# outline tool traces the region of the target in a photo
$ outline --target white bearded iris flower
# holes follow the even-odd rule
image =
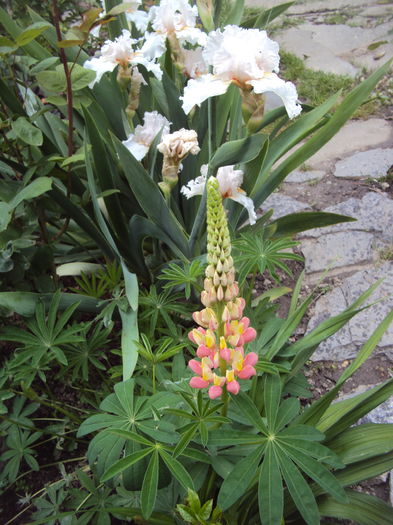
[[[126,17],[128,21],[132,22],[140,33],[144,33],[146,31],[149,20],[149,16],[147,12],[142,10],[138,10],[138,7],[142,4],[141,0],[123,0],[122,4],[127,3],[127,9],[125,12]],[[102,26],[98,25],[90,32],[94,37],[98,38],[100,30]],[[105,4],[104,0],[101,0],[102,10],[99,16],[101,18],[106,15]]]
[[[123,30],[121,35],[113,41],[107,40],[102,47],[100,56],[91,58],[84,63],[84,67],[96,72],[96,78],[88,87],[93,87],[95,83],[100,81],[104,73],[113,71],[119,65],[124,68],[134,65],[140,64],[146,67],[147,70],[152,72],[160,80],[162,76],[162,72],[158,64],[151,60],[143,46],[141,49],[133,48],[137,43],[137,40],[131,38],[131,33],[127,30]]]
[[[282,99],[289,117],[293,118],[301,112],[301,107],[297,102],[297,93],[294,85],[279,78],[276,73],[279,68],[279,47],[277,43],[268,38],[266,32],[255,29],[244,29],[237,26],[230,25],[221,30],[214,31],[209,34],[203,52],[203,57],[206,64],[212,68],[212,73],[199,76],[199,78],[190,80],[184,90],[183,103],[183,108],[186,113],[190,112],[194,105],[199,105],[209,97],[224,94],[232,82],[245,91],[253,90],[257,94],[268,92],[274,92]]]
[[[257,217],[255,211],[253,202],[240,187],[243,181],[243,171],[239,170],[235,170],[233,166],[225,166],[219,168],[216,175],[219,185],[222,198],[229,198],[240,204],[246,208],[248,212],[250,225],[255,224]],[[200,176],[193,180],[189,181],[188,186],[182,186],[181,191],[188,199],[194,196],[203,194],[207,179],[208,165],[203,165],[201,168],[201,176]]]
[[[167,135],[169,132],[170,122],[156,111],[151,112],[145,112],[144,117],[144,124],[136,126],[135,133],[132,133],[123,143],[136,159],[140,161],[144,158],[158,133],[162,130],[162,136]]]
[[[165,41],[174,37],[178,40],[180,44],[189,43],[193,44],[204,45],[206,41],[206,34],[195,26],[198,13],[196,6],[191,6],[187,0],[162,0],[160,5],[151,7],[149,14],[152,26],[153,32],[145,35],[147,45],[151,48],[164,49],[161,54],[165,51]]]

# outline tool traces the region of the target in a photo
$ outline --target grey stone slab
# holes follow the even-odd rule
[[[369,5],[369,1],[368,3],[367,0],[330,0],[327,3],[326,0],[308,0],[304,2],[297,2],[290,8],[289,12],[296,14],[302,14],[310,12],[318,12],[320,11],[325,12],[330,10],[334,11],[348,7],[363,6]],[[261,5],[261,0],[253,0],[260,3],[257,5]]]
[[[329,318],[337,315],[346,309],[347,305],[344,295],[341,289],[337,287],[320,298],[315,305],[313,314],[309,321],[307,329],[307,334],[314,329],[321,323]],[[345,325],[340,331],[333,335],[328,339],[322,342],[312,356],[311,359],[315,361],[326,360],[341,360],[345,358],[342,353],[344,348],[349,349],[353,352],[355,347],[352,343],[352,339],[349,326]]]
[[[377,424],[393,424],[393,397],[390,398],[364,416],[356,423],[358,424],[372,423]],[[366,385],[359,385],[351,391],[345,394],[339,396],[338,401],[349,399],[362,394],[368,391],[373,388],[373,385],[368,384]]]
[[[351,60],[351,62],[355,67],[365,69],[371,72],[379,68],[379,67],[393,56],[393,44],[388,42],[371,51],[367,49],[359,50],[353,53]],[[375,37],[374,42],[385,40],[385,37]],[[391,40],[391,37],[388,39]]]
[[[334,174],[338,178],[361,179],[374,178],[378,179],[386,176],[389,169],[393,164],[393,148],[378,148],[356,153],[336,163]]]
[[[284,183],[304,183],[312,181],[320,180],[324,177],[325,173],[324,171],[316,170],[312,170],[308,171],[294,171],[288,175],[285,179]]]
[[[381,5],[374,5],[361,10],[360,15],[366,17],[378,17],[388,15],[393,15],[393,9],[392,5],[387,4],[383,4]]]
[[[385,423],[393,424],[393,397],[392,397],[374,409],[361,419],[361,423],[368,423],[387,424]]]
[[[307,209],[311,209],[309,205],[305,203],[294,199],[285,195],[278,193],[273,193],[266,199],[262,205],[261,210],[266,211],[273,208],[274,212],[272,218],[275,219],[289,214],[307,210]]]
[[[365,270],[358,272],[346,279],[341,288],[349,305],[356,300],[358,296],[364,292],[379,279],[384,279],[381,284],[368,300],[367,305],[384,297],[384,300],[361,312],[351,320],[350,326],[353,342],[358,345],[363,344],[384,318],[393,308],[393,262],[388,262],[376,268]],[[383,348],[393,346],[393,325],[391,325],[382,337],[379,346]]]
[[[341,232],[326,234],[314,240],[308,239],[302,240],[300,248],[305,257],[305,268],[307,274],[324,271],[328,268],[339,268],[367,262],[373,260],[373,235],[369,233],[356,231],[350,232]]]
[[[334,162],[359,151],[381,147],[391,147],[393,140],[393,127],[392,123],[380,118],[371,118],[367,120],[354,120],[346,123],[332,139],[315,154],[307,160],[307,165],[312,169],[320,170],[321,168],[328,167]],[[283,160],[286,158],[303,144],[303,143],[294,148],[280,160]]]
[[[352,217],[358,220],[354,222],[349,222],[341,223],[323,228],[317,228],[303,232],[302,231],[301,238],[311,237],[316,238],[331,233],[356,230],[376,233],[383,239],[388,242],[393,242],[393,200],[383,193],[369,192],[360,199],[352,198],[337,204],[327,207],[323,211]]]
[[[343,280],[342,284],[319,299],[316,304],[314,313],[309,322],[307,331],[309,331],[322,321],[336,314],[337,310],[342,311],[351,304],[364,292],[379,279],[384,279],[382,283],[364,304],[370,304],[378,300],[383,299],[355,316],[336,334],[320,345],[316,352],[312,355],[312,360],[342,360],[355,357],[359,349],[369,338],[380,323],[393,308],[393,262],[388,262],[378,267],[368,270],[362,270]],[[393,345],[393,326],[390,325],[381,339],[376,350],[384,352],[390,356]]]
[[[290,28],[275,35],[275,38],[282,47],[305,61],[305,65],[311,69],[316,70],[321,70],[326,72],[340,74],[354,77],[358,74],[359,70],[347,61],[337,56],[327,47],[321,44],[314,35],[313,28],[318,26],[314,26],[307,24],[301,25],[303,26]]]
[[[368,46],[380,38],[388,35],[391,25],[387,24],[382,24],[375,28],[352,27],[344,24],[303,24],[299,27],[312,33],[314,40],[331,51],[337,56],[343,57],[360,49],[367,53],[373,54],[373,50],[368,50]],[[291,28],[295,30],[298,28]],[[389,36],[388,40],[391,40]]]

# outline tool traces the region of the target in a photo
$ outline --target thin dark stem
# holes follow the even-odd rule
[[[71,75],[71,71],[68,66],[67,58],[63,47],[59,47],[59,54],[64,70],[66,81],[67,116],[68,120],[68,128],[67,141],[68,157],[71,157],[74,152],[73,131],[73,99]],[[62,40],[60,25],[60,14],[57,0],[52,0],[53,19],[58,42]],[[63,225],[55,236],[50,240],[55,241],[62,236],[68,228],[70,217],[68,216]],[[67,183],[67,197],[70,197],[72,189],[71,164],[69,164],[67,172],[68,176]]]
[[[73,136],[73,97],[72,90],[71,73],[68,66],[67,59],[65,53],[64,48],[60,47],[59,50],[59,55],[64,69],[66,80],[67,113],[68,121],[68,138],[67,142],[68,150],[68,156],[72,155],[74,151]],[[53,17],[58,43],[62,40],[60,25],[60,15],[57,0],[52,0]]]

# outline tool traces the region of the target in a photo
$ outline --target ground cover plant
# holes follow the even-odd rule
[[[391,66],[387,63],[344,96],[338,92],[314,107],[299,102],[295,84],[279,77],[279,46],[267,36],[268,26],[291,2],[245,17],[243,3],[167,0],[150,7],[134,2],[105,1],[102,9],[93,7],[71,28],[62,27],[59,4],[53,0],[48,20],[29,8],[26,28],[0,7],[2,70],[0,85],[1,112],[0,257],[3,356],[1,378],[1,486],[7,523],[168,523],[244,524],[319,523],[326,518],[349,519],[360,524],[391,523],[391,511],[383,501],[352,489],[357,483],[393,469],[392,425],[355,423],[392,394],[393,379],[350,399],[333,403],[345,383],[369,357],[393,318],[393,312],[384,319],[330,391],[312,403],[303,367],[317,347],[363,309],[379,282],[358,298],[356,302],[300,339],[294,333],[314,298],[302,295],[302,274],[291,290],[280,283],[280,274],[291,274],[290,263],[299,260],[294,233],[353,219],[329,213],[296,213],[272,221],[272,210],[257,211],[287,175],[320,149],[358,109]],[[278,285],[255,298],[253,285],[260,274],[268,274]],[[292,293],[286,317],[277,316],[277,298]],[[265,112],[265,97],[274,92],[284,103],[275,109]]]

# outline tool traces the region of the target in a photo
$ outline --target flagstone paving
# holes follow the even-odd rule
[[[319,210],[351,216],[358,220],[328,227],[310,230],[299,235],[299,247],[305,258],[306,283],[312,287],[327,270],[326,284],[314,306],[305,332],[309,332],[324,320],[342,312],[380,278],[382,282],[366,303],[377,303],[358,314],[343,328],[319,346],[312,359],[317,362],[337,362],[339,367],[355,356],[385,316],[393,309],[393,127],[390,107],[386,113],[348,122],[335,137],[306,163],[305,170],[293,172],[276,192],[267,199],[262,207],[263,211],[274,207],[274,218],[300,211]],[[288,10],[289,15],[282,15],[274,36],[282,48],[300,57],[309,68],[359,78],[376,69],[393,55],[393,4],[362,0],[299,1]],[[384,356],[393,368],[393,323],[377,345],[376,353]],[[366,417],[368,422],[393,422],[393,401],[389,400]],[[246,0],[248,6],[273,7],[280,4],[282,0]],[[372,387],[377,380],[373,374],[374,379],[364,379],[352,394]],[[390,475],[391,485],[391,500],[393,505],[393,471]]]

